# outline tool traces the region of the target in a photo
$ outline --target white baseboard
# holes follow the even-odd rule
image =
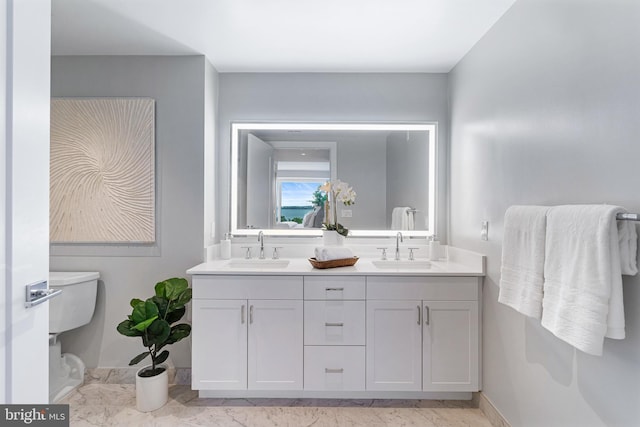
[[[487,417],[493,427],[511,427],[510,423],[508,422],[500,412],[487,397],[484,393],[480,392],[479,395],[479,408],[483,414]]]
[[[199,398],[277,398],[300,399],[355,399],[359,400],[366,399],[385,399],[418,400],[471,401],[473,395],[469,392],[408,392],[386,391],[321,391],[299,390],[199,390]]]

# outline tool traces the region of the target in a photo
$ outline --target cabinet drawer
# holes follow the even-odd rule
[[[197,275],[192,278],[193,299],[260,299],[264,300],[277,299],[302,299],[303,291],[303,281],[302,276],[275,276],[269,275],[259,276],[205,275]]]
[[[304,339],[305,345],[365,345],[365,301],[304,301]]]
[[[304,390],[356,390],[361,391],[365,389],[365,348],[361,346],[305,346],[304,353]]]
[[[309,300],[356,300],[365,298],[365,276],[336,276],[326,277],[304,276],[304,299]]]
[[[453,300],[478,300],[480,289],[479,284],[481,279],[477,277],[452,277],[388,276],[368,276],[367,281],[367,299],[372,300],[432,300],[436,301]]]

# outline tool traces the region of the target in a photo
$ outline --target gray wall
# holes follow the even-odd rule
[[[413,213],[415,230],[425,230],[428,226],[428,207],[429,189],[427,184],[429,180],[429,168],[424,165],[429,165],[429,132],[394,132],[388,137],[386,147],[386,155],[387,163],[386,167],[387,177],[386,183],[387,227],[391,227],[393,208],[398,207],[411,207],[417,210]]]
[[[621,341],[606,339],[602,358],[579,353],[533,321],[497,303],[503,218],[506,207],[515,204],[607,203],[625,206],[629,211],[640,212],[640,145],[637,141],[640,131],[640,3],[629,0],[519,0],[455,68],[450,75],[451,135],[451,244],[488,254],[488,273],[484,287],[484,393],[514,426],[637,426],[640,419],[640,277],[624,278],[624,290],[627,338]],[[491,221],[489,242],[479,241],[480,223],[485,219]]]
[[[219,76],[219,106],[218,181],[218,206],[217,237],[229,229],[229,201],[230,125],[232,121],[312,121],[316,122],[345,121],[438,121],[439,163],[446,166],[447,116],[447,74],[407,74],[309,73],[225,73]],[[446,214],[446,170],[443,166],[439,171],[438,189],[441,196],[438,207],[439,218],[443,219]],[[439,234],[444,237],[444,220],[439,222]]]
[[[52,256],[50,266],[51,271],[99,271],[101,275],[96,312],[90,324],[62,335],[63,352],[69,352],[79,355],[89,367],[125,367],[130,359],[143,350],[141,342],[118,334],[114,328],[130,313],[129,300],[135,297],[144,299],[153,295],[153,287],[158,281],[175,276],[186,277],[185,270],[202,261],[203,253],[204,196],[205,100],[205,72],[209,87],[215,86],[215,75],[202,56],[160,57],[103,57],[54,57],[52,63],[52,95],[70,97],[106,97],[110,96],[151,97],[156,100],[156,153],[157,243],[151,252],[137,252],[130,248],[61,248],[79,254],[92,251],[96,256]],[[173,346],[170,358],[177,367],[190,366],[190,343],[186,340]]]
[[[337,207],[338,222],[349,229],[367,229],[376,230],[385,229],[386,191],[385,185],[386,179],[386,142],[383,136],[365,138],[357,137],[338,139],[337,150],[337,178],[348,183],[356,193],[356,203],[348,207],[340,203]],[[341,210],[351,209],[353,217],[341,217]]]

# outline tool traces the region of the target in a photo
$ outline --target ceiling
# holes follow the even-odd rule
[[[182,55],[205,54],[219,72],[448,72],[508,9],[516,0],[103,0],[52,0],[52,51],[54,55]]]

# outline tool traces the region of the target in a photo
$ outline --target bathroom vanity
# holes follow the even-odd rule
[[[485,272],[483,255],[451,249],[448,261],[434,262],[430,265],[388,262],[376,264],[372,259],[361,259],[354,267],[315,270],[305,258],[273,261],[211,261],[187,270],[193,277],[192,388],[199,391],[201,397],[320,397],[343,398],[435,398],[466,399],[481,388],[480,367],[482,278]]]

